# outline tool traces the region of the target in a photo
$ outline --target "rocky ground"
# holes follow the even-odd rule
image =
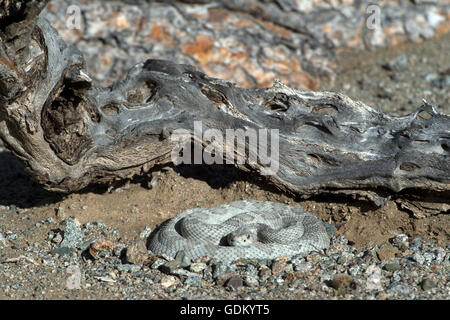
[[[378,209],[367,203],[351,198],[321,197],[305,200],[277,191],[260,178],[253,177],[228,166],[189,166],[156,168],[148,177],[137,177],[128,183],[114,186],[91,186],[82,192],[68,195],[49,193],[30,181],[20,162],[0,145],[0,299],[440,299],[447,300],[450,296],[450,195],[441,206],[447,210],[438,214],[430,209],[418,217],[397,205],[394,198]],[[270,200],[300,206],[316,215],[329,226],[333,244],[323,252],[288,259],[283,257],[270,261],[239,260],[231,264],[204,260],[192,262],[153,255],[146,250],[147,237],[158,224],[188,208],[213,206],[240,199]],[[400,45],[393,49],[365,52],[346,50],[337,55],[335,82],[320,82],[320,89],[339,91],[389,113],[404,114],[414,111],[424,98],[438,107],[439,111],[450,114],[450,35],[444,35],[434,39]]]

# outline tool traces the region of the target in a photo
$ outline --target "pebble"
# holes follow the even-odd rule
[[[424,260],[425,263],[430,264],[431,264],[431,263],[435,258],[435,254],[432,252],[424,252],[423,256]]]
[[[424,264],[425,260],[424,255],[419,252],[415,252],[417,253],[414,253],[413,257],[412,257],[414,261],[415,261],[420,264]]]
[[[119,244],[118,244],[114,247],[113,251],[113,255],[117,257],[120,257],[126,248],[126,245],[121,243]]]
[[[225,273],[224,273],[220,275],[216,278],[216,284],[220,286],[222,286],[231,278],[236,275],[236,272],[234,271],[230,271]]]
[[[197,274],[194,274],[189,276],[185,279],[184,284],[187,285],[194,287],[201,287],[202,285],[202,276]]]
[[[142,265],[134,264],[118,264],[115,266],[117,270],[123,272],[127,272],[131,273],[136,272],[142,269]]]
[[[151,233],[151,228],[148,226],[146,226],[144,230],[140,232],[139,236],[141,239],[145,239],[149,237]]]
[[[294,266],[294,270],[298,272],[306,273],[313,269],[313,263],[309,262],[305,262],[300,264],[295,264]]]
[[[332,237],[335,233],[337,230],[337,229],[334,225],[324,222],[323,223],[323,224],[327,233],[329,237]]]
[[[272,272],[271,271],[268,267],[265,266],[261,268],[259,272],[259,277],[263,280],[264,280],[271,276]]]
[[[331,287],[337,290],[342,289],[353,288],[357,287],[352,277],[346,274],[336,274],[333,278],[330,284]]]
[[[102,253],[105,253],[107,251],[111,251],[114,247],[114,245],[112,241],[101,239],[90,243],[89,248],[89,252],[93,258],[97,258],[104,257],[103,255],[102,257]]]
[[[435,259],[436,264],[441,264],[444,260],[446,254],[445,249],[444,249],[440,247],[436,249],[435,250]]]
[[[172,274],[175,270],[189,266],[191,264],[191,260],[187,257],[184,251],[179,251],[176,255],[174,260],[169,261],[160,266],[160,270],[164,272],[165,273]]]
[[[383,260],[392,258],[396,256],[399,252],[399,251],[397,248],[390,244],[385,244],[379,248],[377,252],[377,256],[381,261]]]
[[[67,214],[64,208],[60,206],[57,208],[56,208],[55,212],[56,216],[60,219],[65,219],[67,218]]]
[[[52,254],[57,254],[59,257],[63,257],[72,253],[71,249],[68,247],[60,247],[51,251]]]
[[[220,261],[215,263],[212,266],[212,272],[213,278],[217,278],[223,274],[230,271],[230,266],[223,262]]]
[[[151,269],[159,269],[166,261],[165,259],[159,258],[155,260],[151,265]]]
[[[241,277],[237,276],[232,276],[231,279],[230,277],[226,283],[226,287],[230,287],[234,289],[238,289],[243,286],[243,281]]]
[[[144,242],[145,241],[140,240],[135,243],[127,248],[125,253],[127,262],[131,264],[143,264],[148,258],[148,254],[146,246]]]
[[[401,251],[405,251],[409,248],[409,244],[408,239],[410,238],[406,235],[404,234],[400,234],[390,239],[390,242],[395,246]]]
[[[380,268],[378,266],[374,265],[370,265],[366,270],[366,272],[365,272],[368,277],[366,281],[366,289],[370,291],[375,290],[379,290],[377,291],[383,290],[382,283],[382,272]]]
[[[6,241],[1,232],[0,233],[0,248],[6,247],[7,245]]]
[[[259,286],[259,281],[257,276],[246,276],[244,279],[244,284],[247,286],[251,287],[255,287]]]
[[[384,269],[390,272],[393,272],[401,269],[401,267],[399,263],[389,263],[384,265]]]
[[[429,290],[435,287],[436,287],[436,283],[432,280],[428,278],[424,278],[420,284],[422,289],[425,290]]]
[[[349,262],[353,260],[354,259],[354,255],[352,253],[346,252],[342,252],[344,253],[340,254],[337,260],[337,263],[340,264],[344,264]]]
[[[5,238],[9,240],[14,240],[18,239],[19,236],[17,235],[19,234],[7,232]]]
[[[171,275],[167,275],[162,278],[160,284],[163,288],[169,288],[177,284],[178,280],[177,278]]]
[[[405,283],[400,281],[395,281],[397,282],[392,283],[388,290],[391,293],[395,295],[406,295],[410,293],[411,289],[409,285]]]
[[[70,218],[63,221],[64,226],[65,226],[63,234],[63,239],[61,243],[60,242],[60,247],[65,247],[72,248],[80,246],[82,243],[83,239],[81,227],[79,223],[76,219]]]
[[[272,273],[274,276],[278,276],[283,272],[285,271],[286,262],[290,259],[286,256],[282,256],[274,259],[274,260],[271,267]]]
[[[206,263],[198,262],[194,263],[193,263],[189,266],[189,270],[196,273],[200,273],[204,271],[202,270],[205,270],[207,266]]]
[[[403,70],[407,68],[409,63],[408,60],[408,58],[405,54],[398,56],[395,58],[389,61],[385,64],[382,67],[390,71],[399,71]]]

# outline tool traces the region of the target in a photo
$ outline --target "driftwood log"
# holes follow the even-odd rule
[[[414,190],[419,196],[424,190],[447,194],[450,189],[450,117],[438,112],[425,101],[415,113],[399,117],[385,114],[341,94],[329,92],[314,92],[294,90],[277,81],[272,88],[250,90],[237,87],[229,82],[208,77],[191,66],[162,60],[149,60],[132,68],[125,79],[107,88],[95,87],[86,72],[83,57],[77,49],[65,43],[47,21],[38,15],[48,1],[0,1],[0,137],[8,148],[23,162],[33,178],[47,189],[68,192],[79,190],[91,183],[122,179],[147,171],[155,164],[171,161],[172,151],[180,146],[172,134],[184,128],[184,139],[195,139],[194,122],[201,121],[203,130],[216,129],[224,133],[229,129],[256,130],[262,129],[279,130],[277,171],[265,177],[277,187],[305,196],[335,190],[360,192],[381,206],[376,190],[396,192],[406,189]],[[252,162],[248,153],[243,164],[236,164],[239,168],[265,174],[265,167],[260,161]],[[234,154],[239,152],[235,144],[225,141],[216,142],[215,147],[232,148]]]

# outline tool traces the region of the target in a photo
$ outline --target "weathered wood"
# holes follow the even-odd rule
[[[189,66],[161,60],[149,60],[134,67],[129,72],[126,79],[107,88],[95,87],[84,69],[84,60],[79,51],[64,42],[46,20],[38,18],[34,29],[36,17],[47,1],[5,1],[1,3],[0,52],[0,137],[11,151],[24,162],[31,176],[49,190],[69,192],[81,189],[90,183],[122,179],[149,169],[156,163],[171,161],[171,153],[178,143],[170,138],[176,129],[186,129],[188,139],[195,138],[194,121],[201,121],[204,129],[217,129],[225,135],[226,129],[242,130],[277,129],[279,133],[279,155],[278,170],[266,178],[279,187],[305,196],[338,189],[349,190],[385,189],[397,192],[405,189],[441,191],[450,191],[450,117],[438,112],[426,102],[413,114],[400,117],[385,114],[341,94],[330,92],[311,92],[292,89],[277,81],[272,88],[253,90],[240,88],[228,82],[211,78]],[[253,163],[246,157],[246,162],[238,167],[263,174],[265,169],[261,162]],[[12,10],[13,6],[21,7],[20,11]],[[231,145],[223,141],[223,149]],[[240,152],[233,143],[234,152]]]

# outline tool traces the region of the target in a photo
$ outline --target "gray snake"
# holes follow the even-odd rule
[[[272,259],[279,256],[292,256],[326,248],[330,241],[324,226],[314,215],[305,211],[299,207],[267,201],[245,200],[229,203],[211,208],[195,208],[184,211],[163,224],[150,235],[148,249],[157,254],[165,254],[174,258],[178,251],[184,251],[187,257],[193,260],[202,256],[207,256],[222,261],[232,261],[240,258],[255,259]]]

